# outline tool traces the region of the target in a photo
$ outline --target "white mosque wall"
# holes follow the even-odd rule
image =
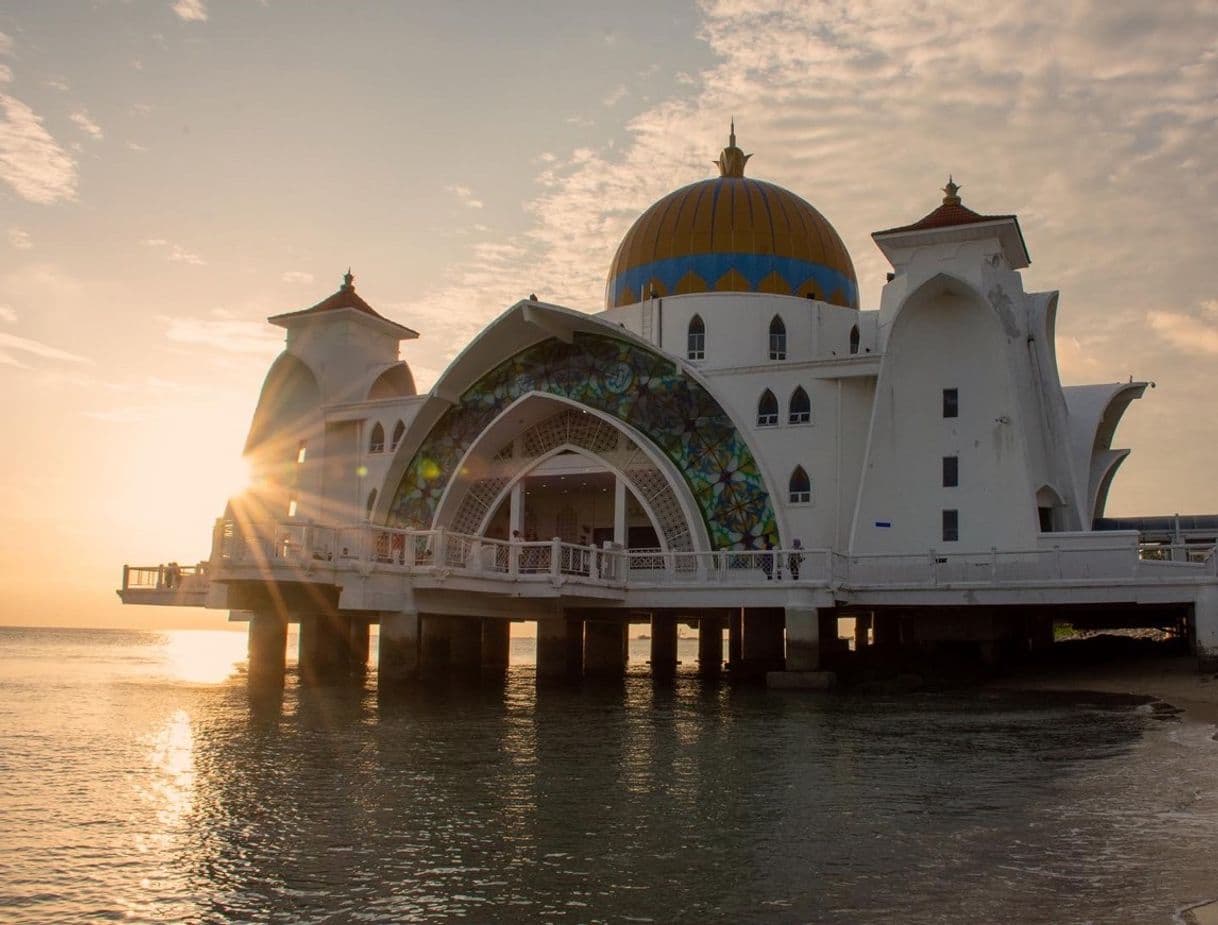
[[[1010,341],[994,311],[974,290],[938,276],[902,304],[887,329],[887,348],[879,377],[851,546],[855,554],[909,552],[934,548],[952,551],[1034,548],[1038,532],[1035,487],[1029,472],[1025,414],[1007,358]],[[958,458],[958,486],[944,487],[944,457]],[[958,539],[945,541],[944,511],[957,511]],[[944,390],[957,390],[958,416],[944,416]]]

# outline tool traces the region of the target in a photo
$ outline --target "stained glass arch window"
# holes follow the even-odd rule
[[[811,417],[811,405],[809,395],[802,386],[797,386],[790,399],[789,406],[789,424],[796,424],[810,423]]]
[[[369,453],[380,453],[384,451],[385,445],[385,434],[383,426],[378,421],[373,428],[369,441]]]
[[[769,360],[785,360],[787,352],[787,334],[785,324],[779,315],[775,315],[770,324],[769,331]]]
[[[705,324],[700,315],[695,314],[689,324],[687,340],[687,358],[691,360],[705,360],[705,347],[706,333]]]
[[[766,389],[762,394],[759,401],[757,422],[758,426],[773,426],[778,424],[779,409],[776,396],[770,389]]]
[[[809,503],[811,499],[811,480],[802,466],[797,466],[790,477],[789,486],[789,499],[791,503]]]

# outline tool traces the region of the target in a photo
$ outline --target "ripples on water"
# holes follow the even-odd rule
[[[374,678],[355,688],[301,689],[290,676],[283,693],[252,697],[234,668],[245,647],[241,634],[53,631],[0,629],[0,920],[17,923],[85,921],[283,922],[518,921],[609,922],[1170,922],[1175,909],[1218,894],[1218,745],[1203,726],[1161,723],[1148,710],[1029,696],[832,697],[703,684],[689,674],[662,688],[640,673],[619,686],[536,691],[530,667],[514,666],[505,685],[434,688],[378,699]]]

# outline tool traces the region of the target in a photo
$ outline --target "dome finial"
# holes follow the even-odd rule
[[[743,153],[741,149],[737,147],[734,126],[734,115],[730,123],[729,145],[723,149],[719,159],[713,162],[719,167],[721,177],[743,177],[745,164],[752,155]]]
[[[949,179],[946,185],[941,189],[945,194],[943,201],[943,205],[961,205],[961,198],[958,194],[961,187],[954,183],[951,173]]]
[[[353,291],[353,276],[350,265],[343,277],[343,282],[341,289],[345,291]]]

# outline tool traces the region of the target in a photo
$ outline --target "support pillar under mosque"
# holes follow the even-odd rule
[[[505,673],[510,662],[511,621],[505,619],[485,618],[481,622],[481,667],[484,672],[493,673]]]
[[[248,627],[248,662],[247,677],[252,682],[283,682],[286,660],[287,621],[276,613],[258,612],[253,615]]]
[[[424,676],[437,676],[447,672],[451,656],[452,629],[450,617],[438,614],[421,614],[420,650],[420,670]]]
[[[1196,597],[1192,610],[1192,630],[1190,637],[1198,662],[1199,670],[1206,671],[1218,669],[1218,586],[1211,585],[1198,588]]]
[[[304,683],[320,683],[348,675],[350,670],[350,617],[331,612],[321,612],[300,615],[299,668],[301,678]]]
[[[832,652],[837,643],[837,613],[835,608],[787,607],[785,611],[786,656],[784,670],[770,670],[766,676],[767,685],[780,688],[827,689],[833,686],[835,678],[832,672],[824,670],[826,656]]]
[[[785,616],[783,608],[766,607],[764,608],[745,608],[743,618],[743,643],[742,660],[746,665],[768,670],[777,670],[782,668],[784,659],[784,620]]]
[[[589,620],[585,622],[584,647],[584,672],[586,677],[615,678],[623,676],[626,669],[627,659],[626,655],[629,625],[625,620]]]
[[[561,615],[538,619],[537,624],[537,681],[576,679],[583,674],[583,621],[567,618]]]
[[[872,615],[869,613],[855,615],[855,647],[856,651],[860,651],[868,647],[870,640],[870,634],[872,622]]]
[[[481,670],[482,658],[482,619],[475,617],[449,617],[450,635],[450,664],[456,671],[475,673]]]
[[[743,659],[743,608],[732,608],[728,614],[728,667],[739,667]]]
[[[370,649],[370,624],[365,619],[353,617],[349,619],[348,648],[349,667],[353,673],[360,674],[366,672]]]
[[[699,617],[698,640],[698,675],[705,677],[715,677],[721,673],[723,662],[723,629],[725,621],[721,615],[705,612]]]
[[[382,685],[418,678],[420,666],[420,617],[418,612],[383,613],[380,624],[378,667],[378,683]]]
[[[656,677],[670,677],[676,674],[678,662],[677,648],[678,642],[678,622],[675,614],[653,613],[651,620],[650,658],[652,675]]]

